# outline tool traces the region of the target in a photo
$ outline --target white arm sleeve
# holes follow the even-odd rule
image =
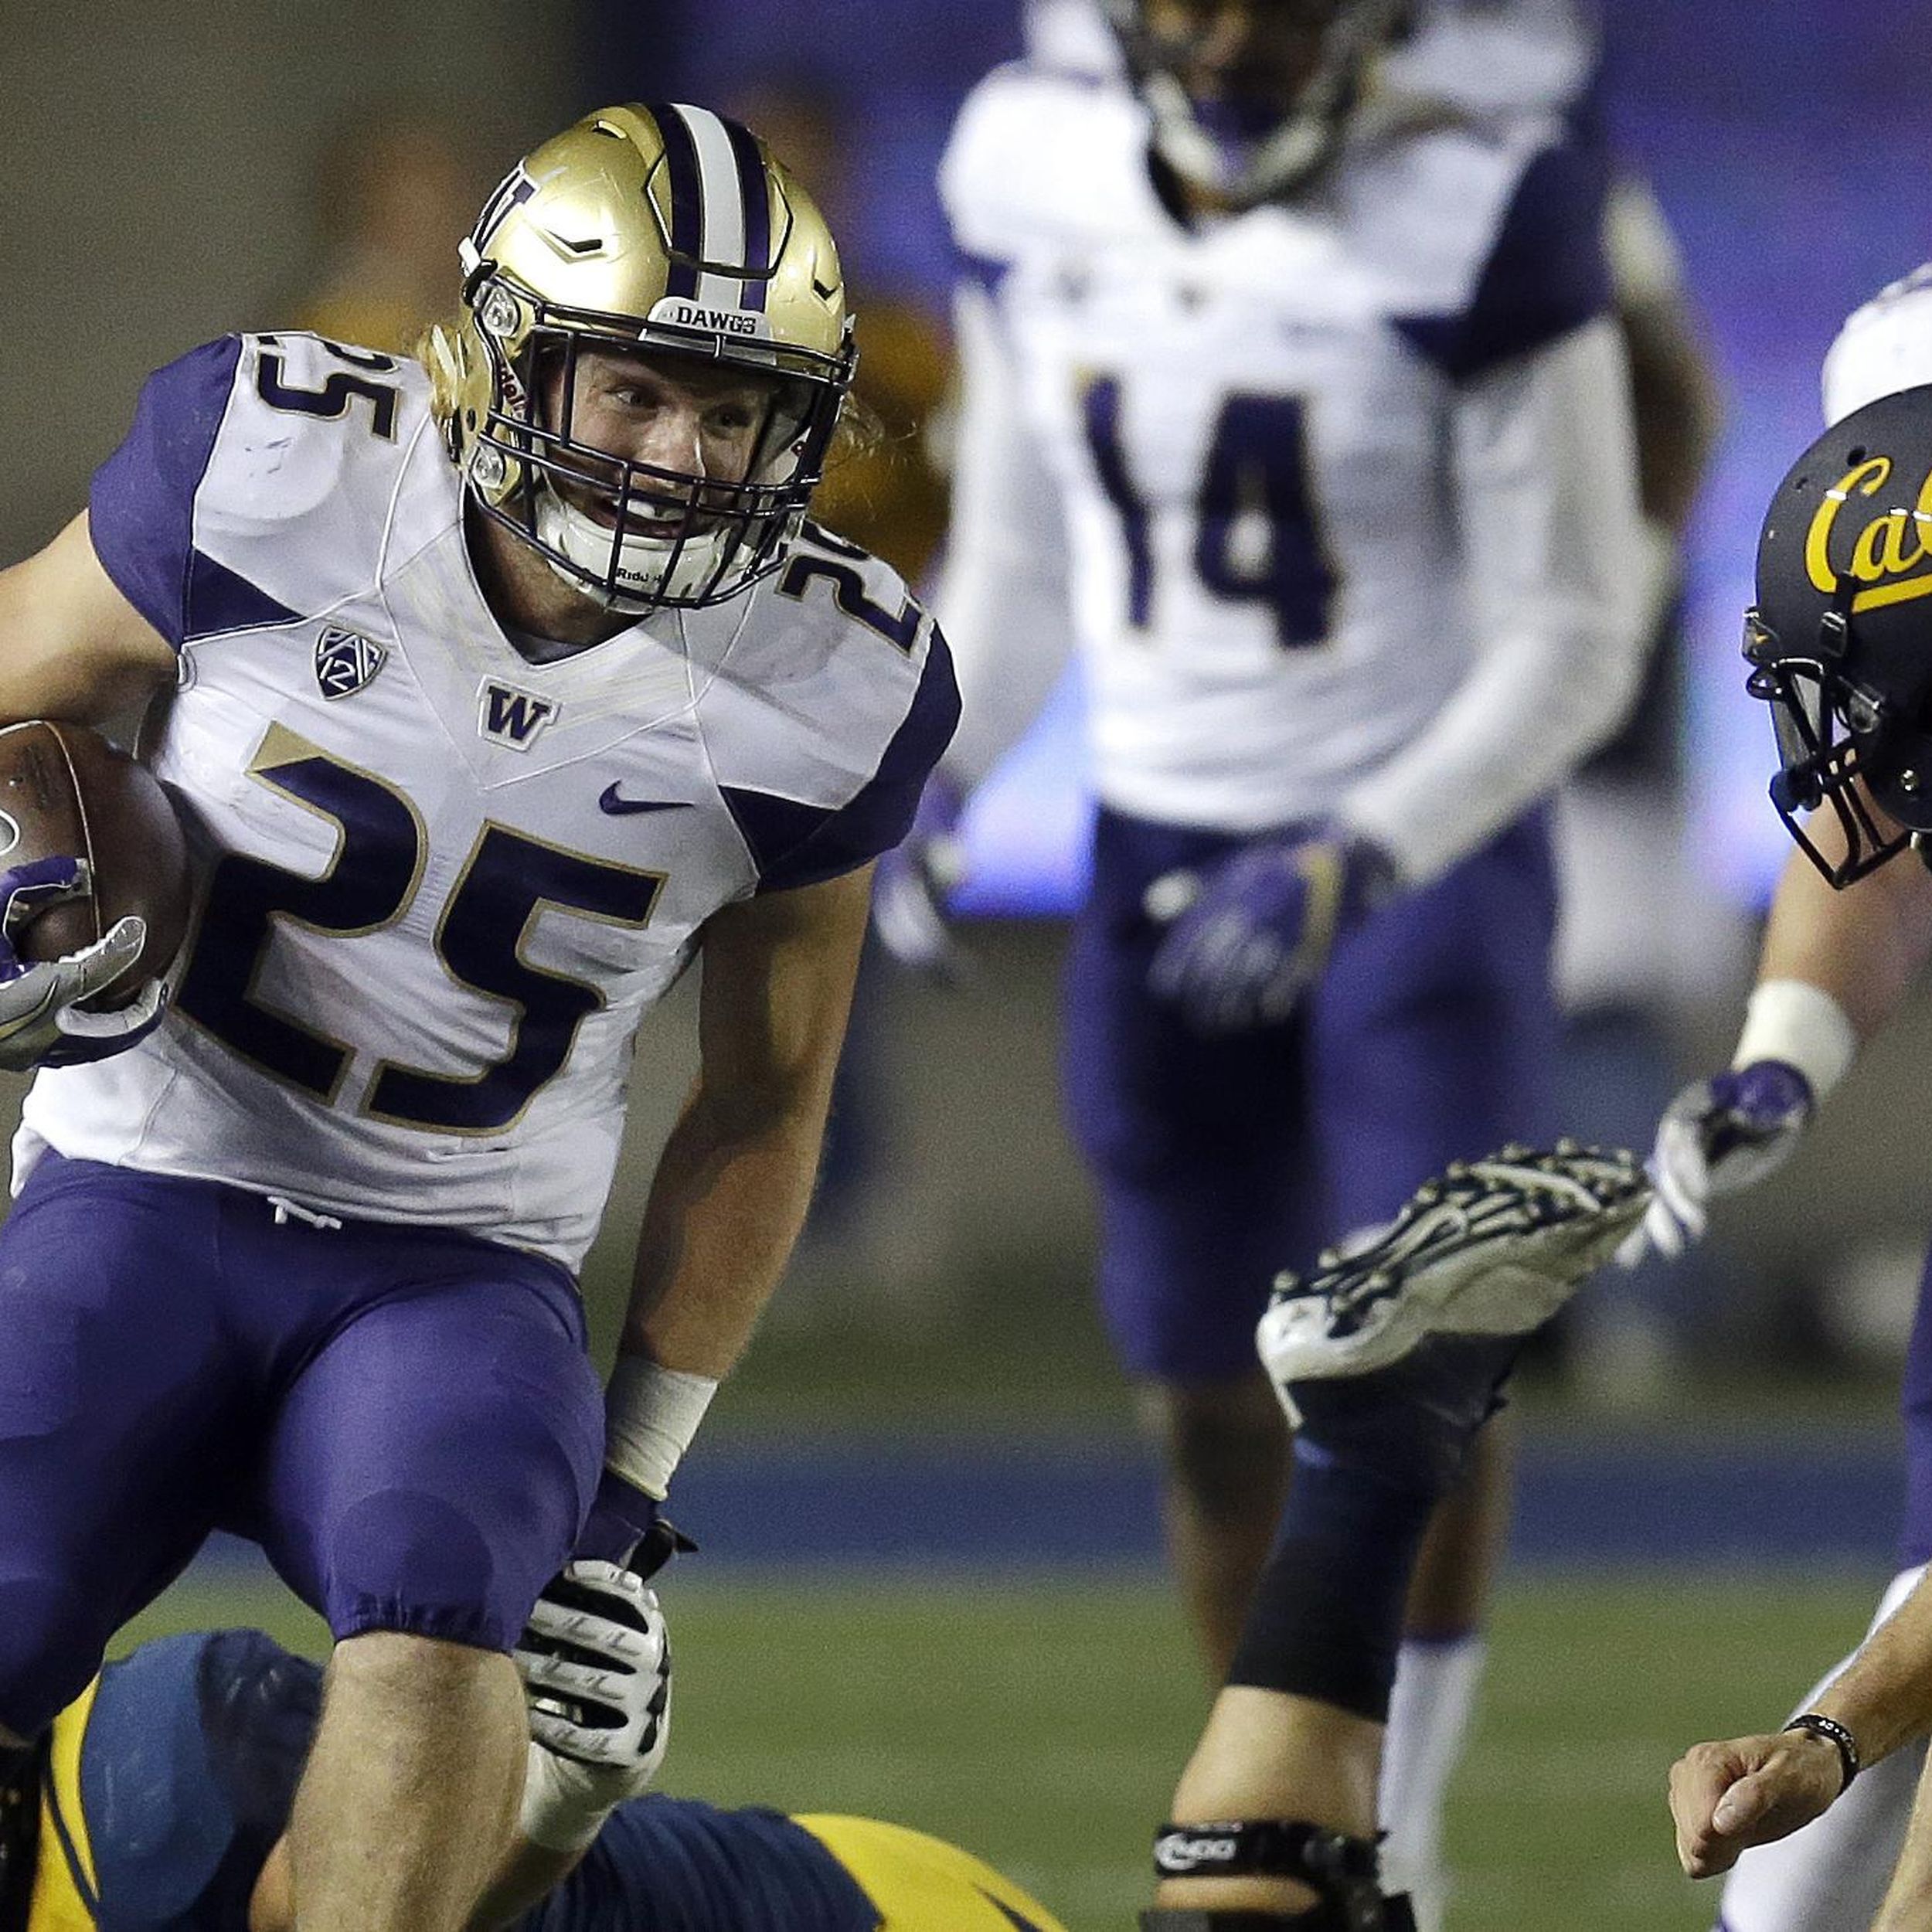
[[[981,288],[962,287],[954,313],[961,389],[947,556],[934,605],[951,651],[961,699],[961,720],[942,767],[963,791],[970,791],[1023,734],[1058,680],[1071,647],[1064,518],[1058,492],[1025,422],[1019,379],[990,298]]]
[[[1604,318],[1472,382],[1455,409],[1452,453],[1476,657],[1469,674],[1425,730],[1343,798],[1338,816],[1382,845],[1412,883],[1432,879],[1553,789],[1618,723],[1636,692],[1642,666],[1640,526],[1627,373],[1614,323]]]

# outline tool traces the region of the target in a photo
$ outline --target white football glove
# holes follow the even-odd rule
[[[130,1008],[107,1015],[80,1013],[77,1004],[103,992],[133,965],[146,939],[146,922],[136,916],[123,917],[97,942],[56,960],[33,963],[21,957],[18,944],[35,917],[61,903],[86,895],[90,886],[87,862],[74,857],[49,856],[0,871],[0,1069],[25,1072],[46,1061],[100,1057],[157,1019],[166,989],[160,981],[152,982],[153,1002],[147,1003],[148,988]]]
[[[612,1809],[648,1789],[661,1766],[668,1740],[670,1662],[665,1622],[655,1594],[640,1576],[607,1562],[583,1559],[569,1564],[540,1597],[514,1657],[525,1684],[532,1740],[526,1773],[521,1830],[526,1839],[556,1851],[575,1852],[590,1845]]]
[[[1690,1083],[1673,1100],[1661,1120],[1648,1167],[1655,1192],[1643,1220],[1618,1250],[1617,1260],[1633,1267],[1653,1252],[1672,1258],[1679,1255],[1705,1232],[1710,1198],[1743,1190],[1768,1175],[1789,1159],[1815,1108],[1811,1085],[1798,1069],[1781,1060],[1762,1060]]]

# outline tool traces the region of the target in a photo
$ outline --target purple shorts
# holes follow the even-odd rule
[[[457,1232],[355,1220],[334,1229],[277,1217],[264,1197],[214,1183],[170,1178],[45,1155],[0,1231],[0,1725],[32,1735],[83,1689],[112,1633],[179,1573],[213,1528],[232,1529],[260,1543],[283,1578],[343,1637],[381,1628],[507,1651],[543,1586],[566,1560],[591,1498],[602,1456],[603,1410],[573,1282],[558,1264]]]
[[[1400,897],[1337,944],[1322,981],[1287,1024],[1233,1039],[1202,1039],[1146,992],[1147,972],[1161,933],[1141,909],[1146,886],[1165,872],[1205,865],[1239,842],[1226,835],[1150,823],[1101,811],[1096,822],[1092,893],[1077,923],[1069,965],[1064,1070],[1072,1128],[1098,1183],[1101,1304],[1117,1352],[1131,1373],[1172,1381],[1227,1379],[1253,1368],[1253,1328],[1277,1270],[1307,1264],[1326,1243],[1390,1217],[1412,1189],[1454,1158],[1481,1156],[1512,1138],[1541,1141],[1551,1132],[1557,1021],[1549,977],[1556,900],[1546,815],[1526,818],[1427,888]]]

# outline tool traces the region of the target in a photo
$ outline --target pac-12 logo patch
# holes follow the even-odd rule
[[[555,700],[488,679],[479,688],[478,730],[485,738],[519,750],[527,750],[543,729],[555,718],[560,708]]]
[[[366,686],[381,668],[388,653],[385,646],[349,629],[328,625],[321,631],[315,648],[315,665],[318,686],[325,699],[335,699],[350,696]]]

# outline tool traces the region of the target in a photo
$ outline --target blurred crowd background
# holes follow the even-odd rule
[[[932,175],[951,114],[975,77],[1043,35],[1060,48],[1093,44],[1089,0],[427,0],[413,7],[103,0],[90,9],[10,8],[0,99],[6,380],[0,385],[0,556],[21,555],[71,515],[150,368],[224,328],[295,326],[400,347],[454,292],[456,242],[489,185],[521,149],[587,106],[617,97],[688,97],[739,113],[769,138],[813,188],[842,242],[860,323],[861,388],[892,432],[869,473],[835,478],[820,513],[921,577],[944,532],[949,260]],[[1629,757],[1574,809],[1566,981],[1575,1019],[1569,1077],[1575,1130],[1640,1145],[1679,1080],[1726,1054],[1783,837],[1764,800],[1768,728],[1741,689],[1736,646],[1758,516],[1773,484],[1818,423],[1818,362],[1845,312],[1932,250],[1910,189],[1932,131],[1913,0],[1866,0],[1852,20],[1801,0],[1617,0],[1606,26],[1604,98],[1624,165],[1649,182],[1665,215],[1722,404],[1716,457],[1692,522],[1681,600]],[[1060,1126],[1053,1075],[1058,952],[1083,811],[1067,693],[977,812],[971,981],[946,993],[870,970],[822,1202],[766,1352],[772,1362],[852,1324],[951,1385],[984,1358],[986,1382],[1049,1417],[1091,1400],[1121,1413],[1087,1303],[1088,1205]],[[1916,1128],[1932,1078],[1932,1005],[1920,1005],[1854,1077],[1787,1179],[1723,1216],[1706,1257],[1677,1275],[1596,1289],[1550,1361],[1551,1380],[1588,1400],[1645,1403],[1704,1392],[1745,1372],[1883,1376],[1901,1348],[1927,1227],[1932,1155]],[[643,1171],[685,1080],[681,1014],[655,1024],[641,1065],[634,1175]],[[619,1240],[593,1263],[594,1299],[618,1264]]]

